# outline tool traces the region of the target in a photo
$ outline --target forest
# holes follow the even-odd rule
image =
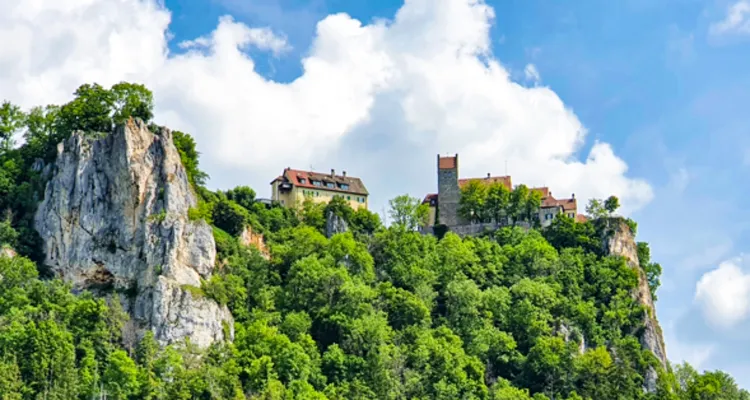
[[[750,395],[723,371],[698,371],[684,362],[663,368],[651,353],[642,349],[637,337],[643,310],[631,296],[638,283],[638,272],[619,257],[605,255],[601,244],[602,214],[581,223],[560,214],[549,227],[530,229],[510,226],[476,237],[460,237],[448,231],[439,238],[417,232],[424,214],[417,200],[405,195],[391,200],[391,224],[384,226],[379,216],[364,209],[354,211],[341,200],[319,205],[308,201],[297,209],[259,203],[253,189],[245,186],[218,192],[207,188],[208,175],[201,171],[196,144],[190,134],[176,131],[172,136],[199,202],[188,216],[212,224],[221,269],[192,294],[209,297],[229,307],[235,320],[235,339],[201,350],[187,342],[162,347],[147,333],[134,348],[123,346],[122,327],[128,317],[117,302],[88,293],[72,294],[70,285],[49,272],[43,264],[44,256],[32,221],[45,184],[37,163],[54,163],[57,144],[78,130],[88,135],[106,134],[132,116],[154,125],[152,92],[139,84],[122,82],[108,89],[94,83],[80,86],[69,103],[24,109],[5,101],[0,108],[0,297],[0,399],[403,399],[572,400],[625,399],[723,400],[750,399]],[[653,294],[657,291],[661,266],[650,259],[649,245],[640,241],[637,253]],[[264,236],[269,254],[241,244],[237,237],[248,227]],[[333,215],[347,221],[348,231],[325,237],[326,218]],[[644,374],[649,367],[658,370],[658,389],[651,394],[644,390]],[[467,201],[462,211],[472,216],[477,205]],[[592,211],[615,207],[594,201]],[[521,216],[529,212],[519,207],[514,212]]]

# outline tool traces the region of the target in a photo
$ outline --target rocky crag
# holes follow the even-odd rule
[[[187,211],[198,203],[168,129],[152,133],[142,121],[131,120],[110,134],[97,137],[77,133],[58,146],[58,154],[42,201],[36,213],[35,226],[43,240],[46,257],[45,264],[55,273],[72,284],[75,290],[87,289],[105,296],[117,293],[131,317],[125,333],[126,338],[136,339],[146,330],[152,330],[160,344],[170,344],[188,338],[193,345],[205,347],[216,341],[233,338],[233,319],[228,309],[203,296],[201,289],[201,279],[209,279],[214,268],[216,253],[212,229],[205,221],[190,221]]]
[[[665,345],[661,329],[656,316],[656,311],[647,279],[644,271],[640,266],[635,238],[627,224],[623,221],[616,219],[608,220],[608,226],[603,239],[603,246],[606,254],[624,257],[629,266],[637,270],[639,276],[637,289],[633,294],[639,304],[645,306],[646,311],[643,316],[644,328],[639,337],[641,346],[652,353],[657,359],[663,368],[667,370],[668,364]],[[652,393],[656,391],[657,381],[657,372],[651,367],[646,374],[644,385],[646,391]]]

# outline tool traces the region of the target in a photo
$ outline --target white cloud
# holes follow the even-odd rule
[[[234,24],[234,19],[228,16],[222,16],[219,23],[231,26],[236,29],[228,30],[226,34],[232,34],[231,40],[240,47],[252,45],[262,50],[267,50],[272,51],[275,55],[291,49],[285,37],[276,35],[270,28],[248,28],[246,25]],[[202,36],[193,40],[186,40],[179,43],[178,46],[183,49],[209,49],[213,42],[211,37]]]
[[[750,0],[738,0],[727,8],[726,15],[723,20],[717,22],[711,25],[709,29],[710,33],[716,35],[733,33],[738,34],[750,34]]]
[[[741,257],[721,262],[718,268],[703,275],[696,285],[695,299],[702,308],[706,319],[717,327],[722,328],[728,328],[745,319],[750,311],[750,274],[743,271],[741,267],[745,260]]]
[[[596,142],[581,162],[577,159],[587,133],[581,122],[551,89],[543,87],[526,88],[512,81],[507,70],[491,54],[489,30],[495,12],[481,0],[409,0],[391,21],[379,21],[366,25],[344,14],[330,15],[319,22],[313,43],[302,63],[304,73],[290,84],[270,81],[254,71],[255,63],[242,49],[249,45],[277,52],[288,46],[283,38],[264,28],[251,28],[225,16],[211,34],[185,42],[186,53],[177,55],[167,52],[169,12],[154,0],[81,0],[61,2],[56,0],[13,0],[0,2],[0,93],[23,106],[65,102],[80,83],[95,81],[107,86],[123,79],[143,82],[155,92],[157,122],[192,133],[198,141],[204,166],[212,176],[213,185],[249,184],[266,196],[269,181],[287,166],[305,168],[311,164],[322,170],[337,166],[364,178],[376,203],[384,204],[388,198],[407,191],[418,196],[435,189],[435,153],[459,152],[462,176],[500,173],[506,161],[515,182],[549,186],[558,197],[575,192],[579,199],[619,195],[625,214],[646,204],[653,197],[651,187],[644,181],[626,177],[627,166],[607,143]]]
[[[541,79],[540,75],[535,65],[533,64],[527,64],[524,70],[525,76],[527,80],[531,81],[536,84],[540,83]]]

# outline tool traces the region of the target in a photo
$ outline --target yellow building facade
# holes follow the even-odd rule
[[[277,201],[286,207],[299,207],[307,197],[317,203],[327,203],[335,197],[340,197],[347,201],[354,210],[368,207],[368,193],[360,178],[348,176],[345,171],[340,175],[336,175],[333,169],[330,174],[286,168],[282,174],[271,182],[272,200]]]

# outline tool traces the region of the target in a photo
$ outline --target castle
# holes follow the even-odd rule
[[[427,194],[422,203],[429,205],[429,216],[425,231],[432,231],[435,225],[444,225],[452,231],[460,233],[478,233],[486,227],[491,228],[506,225],[512,222],[506,216],[499,221],[482,224],[470,223],[460,216],[458,211],[461,197],[461,188],[471,181],[480,180],[488,184],[501,183],[509,190],[513,190],[511,176],[492,176],[488,173],[485,178],[459,178],[459,163],[458,154],[451,156],[437,156],[437,171],[438,193]],[[568,199],[555,199],[548,187],[538,187],[529,189],[540,193],[542,201],[538,213],[541,226],[549,226],[557,214],[562,213],[579,221],[586,220],[583,215],[578,214],[577,201],[574,194]]]

